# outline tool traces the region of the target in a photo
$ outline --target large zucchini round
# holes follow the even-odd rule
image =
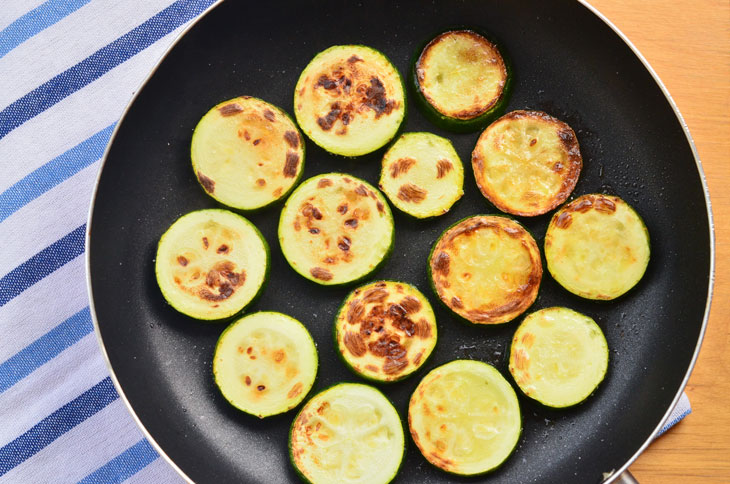
[[[256,227],[244,217],[223,209],[209,209],[191,212],[179,218],[161,237],[158,246],[155,265],[156,278],[163,295],[170,305],[182,313],[199,320],[219,320],[233,316],[245,308],[260,292],[268,275],[269,251],[267,243]]]
[[[305,397],[313,385],[317,371],[318,359],[315,344],[307,329],[296,319],[278,312],[258,312],[246,316],[230,325],[221,335],[216,346],[213,361],[213,372],[216,384],[225,398],[235,407],[245,412],[261,418],[285,412],[297,406]]]
[[[429,133],[404,133],[388,150],[384,156],[379,184],[384,193],[397,208],[416,218],[424,218],[441,215],[447,212],[451,207],[463,194],[463,183],[464,171],[462,163],[452,144],[448,139]]]
[[[291,460],[296,470],[305,481],[315,484],[386,484],[396,476],[405,452],[405,441],[402,423],[396,410],[387,398],[378,390],[368,385],[348,383],[340,383],[312,397],[302,409],[292,424],[289,442]]]
[[[478,33],[471,30],[455,30],[442,33],[429,42],[414,61],[412,75],[417,98],[424,109],[425,114],[436,124],[444,129],[462,132],[480,129],[501,112],[507,100],[511,83],[511,70],[497,45]]]
[[[377,381],[396,381],[404,378],[416,371],[429,357],[437,341],[437,329],[435,316],[429,302],[419,290],[410,284],[394,281],[376,281],[355,289],[344,301],[335,319],[335,338],[340,354],[345,362],[351,369],[365,378]]]
[[[510,456],[516,447],[521,433],[521,413],[517,397],[514,390],[500,372],[487,363],[469,360],[455,360],[434,369],[423,378],[411,397],[408,412],[408,421],[412,438],[423,455],[431,464],[447,472],[462,475],[476,475],[494,470]]]
[[[294,102],[296,119],[303,131],[317,144],[331,153],[351,157],[363,155],[376,150],[388,143],[396,134],[405,116],[406,104],[403,82],[397,70],[383,54],[372,48],[360,45],[340,45],[331,47],[316,55],[303,71],[295,87]]]
[[[472,164],[477,184],[483,195],[499,209],[515,215],[534,216],[548,212],[565,201],[576,185],[582,166],[582,158],[575,133],[567,124],[545,113],[536,111],[513,111],[503,116],[490,125],[480,136],[472,154]]]
[[[305,153],[303,141],[295,124],[284,111],[262,100],[247,96],[243,96],[220,103],[205,114],[196,127],[192,137],[191,154],[193,169],[200,184],[208,194],[223,204],[239,210],[252,210],[262,208],[285,196],[296,184],[302,173]]]
[[[568,407],[580,403],[590,396],[604,378],[607,370],[609,353],[605,337],[599,326],[590,317],[564,307],[551,307],[529,314],[519,326],[512,340],[509,363],[509,369],[516,383],[525,395],[548,407],[559,408]]]
[[[496,324],[508,322],[524,312],[536,299],[542,277],[542,264],[539,249],[534,239],[521,224],[506,217],[478,215],[466,218],[448,228],[435,243],[428,260],[430,277],[435,291],[443,303],[458,315],[470,322],[478,324]]]
[[[570,292],[587,299],[610,300],[619,297],[636,285],[645,273],[650,258],[650,244],[648,231],[642,219],[625,201],[615,196],[588,193],[574,200],[557,211],[552,218],[545,236],[545,255],[549,271],[555,280]]]
[[[313,177],[302,183],[288,199],[282,211],[278,233],[283,254],[293,269],[306,278],[323,285],[335,285],[353,282],[372,274],[385,259],[391,250],[394,238],[394,226],[391,212],[381,193],[363,180],[344,174],[331,173]]]

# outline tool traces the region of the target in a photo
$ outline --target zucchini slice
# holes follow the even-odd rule
[[[374,273],[390,252],[394,238],[394,227],[393,218],[387,203],[380,192],[364,181],[346,174],[330,173],[313,177],[302,183],[292,194],[283,208],[279,224],[278,235],[283,254],[293,269],[304,277],[322,285],[334,285],[350,283]]]
[[[609,354],[607,342],[600,328],[592,318],[564,307],[553,307],[540,310],[527,316],[518,328],[512,341],[509,363],[509,370],[518,386],[525,395],[548,407],[563,408],[578,404],[590,396],[604,378],[607,371]]]
[[[353,371],[367,379],[386,382],[403,379],[418,369],[429,357],[437,341],[437,329],[435,316],[429,302],[419,290],[410,284],[394,281],[376,281],[358,288],[349,294],[343,303],[335,319],[335,337],[341,357]]]
[[[430,133],[408,133],[402,135],[388,150],[384,156],[379,186],[394,205],[402,211],[416,218],[423,218],[441,215],[447,212],[451,207],[463,194],[463,165],[451,142],[447,139]]]
[[[268,274],[269,260],[268,244],[255,226],[243,217],[223,209],[206,209],[189,213],[176,220],[160,239],[157,250],[155,266],[156,279],[163,295],[169,304],[182,313],[199,320],[219,320],[233,316],[243,310],[261,291]]]
[[[292,424],[289,442],[291,460],[296,470],[305,481],[315,484],[375,484],[388,483],[396,476],[405,452],[405,441],[403,428],[399,415],[389,400],[378,390],[368,385],[348,383],[341,383],[327,389],[313,397],[302,409]]]
[[[640,216],[620,197],[598,194],[588,194],[578,198],[563,207],[553,215],[545,237],[545,253],[548,269],[554,279],[570,292],[585,298],[599,300],[612,300],[624,294],[638,283],[645,273],[650,257],[650,243],[648,230]]]
[[[295,124],[284,111],[262,100],[247,96],[243,96],[220,103],[205,114],[196,127],[192,137],[191,156],[193,169],[200,184],[209,195],[221,203],[238,210],[255,210],[268,205],[285,196],[297,183],[302,173],[305,153],[303,141]]]
[[[406,104],[403,84],[400,74],[388,59],[377,50],[361,45],[341,45],[331,47],[317,54],[302,72],[296,86],[294,96],[295,116],[304,133],[318,145],[332,153],[349,157],[364,155],[380,148],[394,138],[405,116]]]
[[[511,70],[497,45],[478,33],[471,30],[455,30],[442,33],[428,43],[414,62],[413,69],[413,79],[417,97],[421,103],[427,116],[436,124],[445,129],[456,131],[474,131],[484,126],[502,110],[507,99],[511,82]]]
[[[472,154],[472,163],[477,185],[486,198],[502,211],[521,216],[533,216],[545,213],[563,203],[574,189],[582,168],[582,158],[575,133],[567,124],[543,112],[518,110],[506,114],[490,125],[481,135]]]
[[[542,276],[542,264],[539,249],[534,239],[522,225],[506,217],[478,215],[466,218],[449,227],[435,243],[429,258],[429,273],[435,291],[443,303],[458,315],[470,322],[478,324],[496,324],[508,322],[524,312],[536,299]]]
[[[521,433],[521,412],[515,391],[499,371],[487,363],[470,360],[455,360],[436,368],[426,375],[411,396],[408,411],[408,422],[413,440],[425,458],[433,465],[447,472],[462,475],[478,475],[494,470],[510,456],[516,447]]]
[[[216,346],[213,361],[213,371],[215,382],[225,399],[235,407],[247,413],[261,418],[285,412],[297,406],[309,392],[315,380],[318,363],[317,351],[313,339],[303,324],[290,316],[276,312],[258,312],[246,316],[228,326],[221,335]]]

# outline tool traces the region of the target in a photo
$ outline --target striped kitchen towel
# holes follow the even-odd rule
[[[102,155],[125,105],[162,53],[187,24],[210,7],[214,0],[1,0],[0,5],[0,257],[0,483],[171,483],[183,481],[141,434],[113,387],[94,334],[88,303],[84,271],[84,233],[90,198]],[[666,425],[671,426],[691,411],[685,396]]]

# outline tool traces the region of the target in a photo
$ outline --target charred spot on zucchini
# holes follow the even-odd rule
[[[393,480],[398,471],[405,452],[405,438],[400,417],[390,401],[378,390],[368,385],[348,383],[341,383],[321,392],[308,401],[295,419],[290,430],[289,445],[291,461],[296,470],[305,481],[315,484],[384,484]]]
[[[357,288],[348,295],[335,318],[335,337],[341,357],[352,370],[367,379],[386,382],[400,380],[415,372],[429,357],[437,341],[436,319],[429,302],[419,290],[410,284],[394,281],[376,281]]]
[[[397,70],[383,54],[372,48],[360,45],[341,45],[331,47],[316,55],[303,71],[296,85],[294,96],[295,116],[304,133],[317,144],[331,153],[351,157],[363,155],[376,150],[388,143],[396,134],[405,116],[406,106],[402,80]]]
[[[509,370],[518,386],[525,395],[548,407],[563,408],[581,403],[591,395],[604,378],[608,367],[608,345],[602,331],[592,318],[564,307],[551,307],[529,314],[519,326],[512,340],[509,363]]]
[[[268,273],[269,251],[267,243],[256,227],[245,218],[226,210],[208,209],[191,212],[179,218],[161,237],[158,245],[155,264],[156,279],[163,295],[169,304],[182,313],[199,320],[219,320],[233,316],[242,310],[260,293]]]
[[[582,158],[575,133],[567,124],[543,112],[517,110],[504,115],[489,126],[480,136],[472,154],[472,163],[477,185],[484,196],[500,210],[514,215],[531,216],[543,214],[563,203],[574,189],[582,168]]]
[[[413,440],[425,458],[433,465],[447,472],[460,475],[475,475],[489,472],[497,468],[512,454],[519,440],[522,425],[520,408],[515,392],[500,372],[487,363],[469,360],[455,360],[436,368],[426,375],[411,396],[408,411],[408,423]]]
[[[365,182],[352,176],[336,173],[329,173],[311,178],[302,183],[292,194],[282,210],[278,233],[282,252],[293,269],[306,278],[323,285],[333,285],[350,283],[367,276],[374,272],[386,258],[392,247],[394,236],[394,228],[392,215],[382,195],[374,188]]]
[[[451,142],[447,139],[430,133],[405,133],[387,150],[382,162],[381,176],[379,184],[384,193],[397,208],[414,217],[421,218],[436,216],[446,213],[463,194],[463,165]]]
[[[542,275],[542,265],[539,249],[534,239],[524,227],[515,221],[501,216],[489,216],[479,215],[466,218],[447,229],[435,243],[430,255],[428,264],[431,281],[436,293],[443,303],[463,319],[476,324],[496,324],[508,322],[524,312],[536,299]]]
[[[215,382],[224,397],[230,404],[246,413],[262,418],[282,413],[294,408],[303,400],[313,385],[317,372],[318,358],[314,341],[302,323],[291,317],[277,312],[258,312],[246,316],[228,326],[218,339],[213,359],[213,371]]]
[[[434,123],[445,129],[456,131],[472,131],[480,128],[496,117],[503,108],[509,93],[511,81],[511,70],[497,45],[475,31],[469,30],[455,30],[442,33],[429,42],[414,61],[412,75],[417,98],[423,107],[426,114]]]
[[[243,96],[220,103],[205,114],[196,127],[192,137],[191,152],[193,169],[200,184],[209,195],[225,205],[240,210],[255,210],[268,205],[281,198],[295,186],[302,172],[305,152],[299,131],[287,114],[275,106],[256,98]]]
[[[555,280],[570,292],[585,298],[599,300],[610,300],[621,296],[637,284],[645,273],[650,257],[650,241],[648,231],[642,219],[630,205],[618,197],[599,194],[588,194],[580,197],[567,204],[553,215],[545,236],[545,255],[549,271]]]

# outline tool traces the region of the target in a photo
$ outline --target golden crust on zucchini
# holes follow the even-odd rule
[[[443,32],[426,45],[415,64],[416,81],[421,92],[428,102],[440,113],[446,116],[462,120],[474,119],[487,111],[495,105],[503,94],[507,79],[508,73],[505,63],[497,47],[484,37],[470,30]]]
[[[368,47],[356,45],[332,46],[319,54],[305,68],[297,83],[294,96],[296,117],[303,131],[316,143],[332,153],[348,156],[358,156],[376,150],[385,144],[395,135],[405,114],[405,100],[402,81],[399,73],[383,54]]]
[[[428,301],[422,293],[409,284],[393,281],[377,281],[354,290],[344,302],[336,318],[336,338],[340,353],[351,368],[365,377],[381,381],[396,381],[417,370],[427,359],[435,346],[437,335],[435,316]]]
[[[589,193],[578,198],[563,207],[554,214],[545,236],[545,254],[548,268],[554,279],[569,291],[579,296],[591,299],[610,300],[620,296],[636,285],[643,276],[648,265],[650,254],[649,234],[641,218],[625,201],[615,196]]]
[[[582,158],[575,133],[567,124],[543,112],[517,110],[504,115],[489,126],[479,138],[472,154],[472,163],[476,181],[481,193],[500,210],[514,215],[533,216],[548,212],[565,201],[575,187],[582,168]]]
[[[223,204],[242,210],[253,210],[267,205],[289,192],[299,179],[304,159],[304,147],[297,126],[282,110],[262,100],[248,96],[243,96],[220,103],[203,116],[194,132],[191,145],[191,155],[194,172],[203,189],[211,196]]]
[[[440,299],[458,315],[471,322],[479,324],[497,324],[510,321],[525,311],[536,299],[542,275],[542,265],[539,249],[533,237],[518,223],[505,217],[493,216],[475,216],[466,219],[447,229],[434,246],[429,262],[432,283]]]
[[[311,178],[302,183],[288,199],[282,212],[279,227],[279,239],[283,253],[290,265],[303,276],[320,284],[340,284],[354,281],[373,271],[385,257],[391,247],[394,229],[392,215],[382,195],[366,182],[354,177],[337,173],[330,173]]]

